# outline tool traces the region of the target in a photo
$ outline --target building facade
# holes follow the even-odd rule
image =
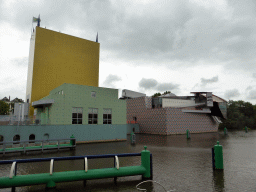
[[[33,108],[31,105],[32,102],[39,100],[48,95],[50,91],[63,84],[64,83],[68,83],[98,87],[99,73],[99,55],[100,45],[99,43],[76,37],[39,27],[36,28],[31,37],[30,46],[28,70],[26,94],[26,102],[30,104],[30,115],[33,115]]]
[[[196,96],[186,96],[182,97],[174,96],[167,98],[159,97],[155,98],[151,97],[142,97],[130,99],[127,100],[127,121],[136,121],[139,125],[140,131],[141,133],[158,134],[166,135],[175,134],[185,134],[187,129],[192,133],[213,132],[217,132],[220,121],[218,117],[224,117],[220,110],[216,101],[209,102],[206,97],[201,97],[194,95]],[[222,104],[223,108],[226,105]]]
[[[95,124],[100,125],[107,124],[118,125],[122,125],[126,124],[126,100],[118,100],[118,90],[114,89],[82,85],[70,84],[66,83],[52,90],[49,95],[40,100],[33,102],[32,105],[35,109],[34,110],[34,117],[38,124],[45,125],[66,125],[79,124],[86,125]]]
[[[135,127],[138,133],[139,129],[137,125],[126,125],[126,101],[118,99],[118,90],[100,87],[72,84],[67,84],[65,83],[51,91],[48,96],[32,103],[34,110],[34,119],[35,123],[31,124],[26,124],[20,117],[21,122],[19,124],[11,126],[0,126],[0,141],[7,141],[22,140],[32,140],[64,138],[70,138],[71,134],[75,136],[77,143],[99,142],[120,141],[125,141],[127,137],[127,133]]]

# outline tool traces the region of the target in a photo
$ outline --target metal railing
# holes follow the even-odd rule
[[[10,141],[0,142],[0,146],[2,146],[2,149],[0,149],[0,153],[4,153],[3,154],[11,152],[22,152],[26,153],[28,151],[33,151],[40,150],[43,152],[44,150],[53,149],[69,148],[75,148],[76,146],[76,139],[74,138],[66,138],[62,139],[56,139],[38,140],[32,140],[14,141]],[[28,146],[32,144],[31,143],[39,144],[40,148],[31,146]],[[49,144],[50,143],[55,143],[55,148],[54,146]],[[63,145],[66,143],[70,143],[70,145]],[[14,146],[14,144],[18,144],[21,146]],[[61,143],[65,142],[64,143],[64,144]]]
[[[87,174],[88,170],[88,159],[107,158],[113,158],[114,160],[114,166],[118,171],[119,169],[119,161],[118,157],[126,157],[137,156],[141,156],[141,153],[126,153],[122,154],[114,154],[98,155],[78,156],[57,157],[43,158],[26,159],[10,160],[6,160],[0,161],[0,164],[12,164],[9,177],[11,179],[15,176],[17,176],[17,167],[18,163],[22,163],[39,162],[49,161],[50,163],[50,170],[49,174],[52,176],[54,172],[54,163],[55,161],[68,160],[76,160],[83,159],[84,161],[84,170]],[[8,178],[0,178],[0,184],[0,188],[3,187],[12,187],[12,191],[15,191],[15,187],[12,184],[8,185],[2,183],[2,186],[1,186],[1,182],[6,182],[4,181]],[[145,172],[140,170],[140,174],[134,172],[134,173],[129,172],[129,173],[121,175],[118,175],[118,177],[129,176],[136,175],[140,175],[144,173]],[[153,177],[152,155],[150,152],[150,179],[154,178]],[[117,177],[112,174],[106,177],[115,177],[114,178],[115,183],[117,179]],[[52,187],[48,182],[47,187]],[[141,169],[140,166],[136,166],[137,169]],[[84,185],[86,184],[86,180],[84,180]],[[95,179],[94,177],[91,179]],[[84,179],[79,179],[82,180]]]
[[[27,116],[23,118],[20,115],[20,119],[19,116],[9,115],[0,115],[0,127],[2,124],[2,126],[6,125],[11,126],[15,126],[32,125],[46,125],[50,124],[50,120],[49,118],[43,121],[42,122],[41,117],[34,118],[30,117]]]

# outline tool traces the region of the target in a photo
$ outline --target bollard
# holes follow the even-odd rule
[[[141,153],[141,165],[146,168],[146,173],[142,175],[142,179],[144,180],[145,179],[150,179],[151,175],[149,174],[151,173],[150,168],[151,167],[150,163],[151,165],[150,160],[150,151],[146,150],[147,148],[147,146],[144,146],[145,151],[144,149]]]
[[[136,136],[134,132],[132,130],[130,138],[131,142],[131,144],[135,144],[136,142]]]
[[[224,135],[227,135],[227,128],[225,126],[224,131]]]
[[[214,157],[215,169],[223,169],[223,152],[222,147],[223,146],[219,145],[219,141],[217,141],[217,145],[214,146]]]
[[[71,150],[75,148],[74,145],[76,145],[76,141],[74,135],[72,133],[72,136],[70,138],[70,144],[74,147],[70,148]]]
[[[190,134],[189,130],[186,130],[187,139],[190,139]]]
[[[246,125],[245,128],[245,132],[248,133],[248,129]]]

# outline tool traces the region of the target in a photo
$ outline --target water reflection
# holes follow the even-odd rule
[[[226,190],[223,189],[225,188],[224,185],[224,171],[222,170],[213,170],[213,177],[214,187],[215,191],[221,192]]]

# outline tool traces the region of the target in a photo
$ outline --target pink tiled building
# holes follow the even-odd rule
[[[196,96],[188,98],[174,97],[166,98],[139,97],[131,99],[127,99],[127,121],[137,121],[140,129],[140,133],[159,134],[165,135],[176,134],[185,134],[187,129],[192,133],[217,132],[220,121],[216,116],[220,117],[225,118],[225,109],[220,111],[219,105],[225,106],[225,100],[219,101],[217,102],[214,95],[212,96],[213,100],[211,105],[207,105],[205,96],[202,101],[196,102]],[[187,107],[189,102],[195,105]]]

